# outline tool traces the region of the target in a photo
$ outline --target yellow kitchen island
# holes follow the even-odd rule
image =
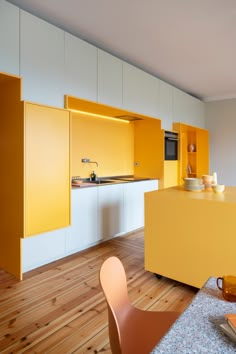
[[[236,187],[226,187],[224,192],[220,194],[216,194],[213,190],[207,191],[195,192],[185,191],[183,185],[145,193],[145,228],[144,232],[145,242],[145,270],[200,288],[210,276],[216,277],[229,274],[236,275]]]

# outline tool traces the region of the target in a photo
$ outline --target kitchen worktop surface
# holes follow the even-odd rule
[[[169,188],[161,189],[157,191],[149,192],[154,194],[157,193],[165,193],[167,197],[169,196],[174,198],[183,199],[208,200],[209,201],[223,202],[236,203],[236,187],[227,186],[225,187],[225,191],[221,193],[216,193],[212,190],[194,191],[186,191],[183,186],[177,186]]]
[[[81,179],[79,184],[76,184],[72,183],[72,189],[75,188],[82,188],[89,187],[104,186],[114,184],[125,183],[136,182],[152,180],[156,180],[158,178],[141,177],[130,175],[126,175],[128,176],[121,176],[107,177],[103,177],[99,178],[95,181],[90,181],[90,179],[86,178],[85,179]],[[98,182],[102,181],[101,182],[101,183]]]
[[[236,344],[224,334],[218,324],[225,322],[224,318],[224,314],[229,313],[236,313],[236,303],[227,302],[223,297],[220,290],[216,287],[216,278],[211,277],[197,294],[193,301],[178,319],[168,332],[154,349],[152,354],[156,354],[167,353],[172,354],[176,353],[181,354],[190,354],[194,353],[198,354],[203,353],[220,353],[225,354],[236,353]]]

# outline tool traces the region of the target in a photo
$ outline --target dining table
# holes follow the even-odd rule
[[[230,302],[224,299],[222,293],[217,286],[215,277],[210,277],[196,294],[191,303],[180,316],[161,340],[157,344],[153,349],[152,354],[168,354],[194,354],[210,353],[219,354],[217,353],[225,354],[236,353],[236,343],[224,333],[220,326],[221,323],[226,323],[225,316],[226,313],[236,313],[236,302]]]

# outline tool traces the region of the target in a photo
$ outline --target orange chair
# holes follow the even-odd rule
[[[128,296],[126,275],[121,261],[116,257],[109,257],[102,265],[100,271],[100,283],[104,293],[107,302],[108,308],[109,336],[111,349],[113,354],[143,354],[150,353],[154,347],[165,334],[178,317],[180,314],[176,312],[165,311],[161,312],[155,311],[147,311],[136,308],[130,302]]]

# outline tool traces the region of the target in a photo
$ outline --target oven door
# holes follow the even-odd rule
[[[178,160],[178,139],[170,137],[165,137],[165,160]]]

